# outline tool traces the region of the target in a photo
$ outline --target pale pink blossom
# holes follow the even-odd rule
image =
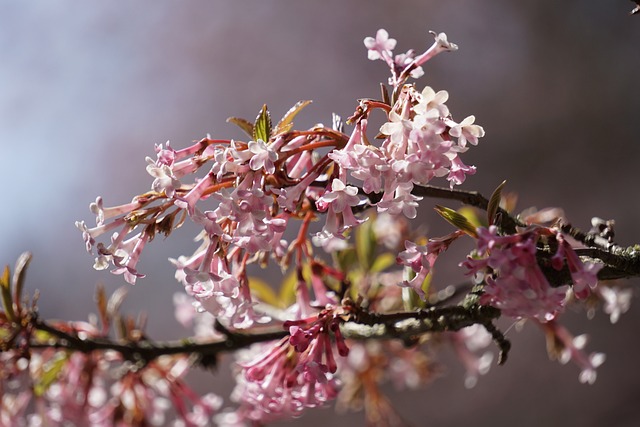
[[[375,38],[371,37],[367,37],[364,39],[364,43],[368,50],[368,59],[372,60],[383,59],[389,66],[393,66],[392,52],[396,45],[396,39],[390,38],[387,31],[383,29],[379,29],[376,34]]]
[[[389,185],[385,190],[385,194],[380,202],[377,203],[377,209],[380,213],[385,212],[394,215],[402,214],[411,219],[415,218],[417,214],[418,201],[423,198],[411,194],[414,185],[410,183],[400,183],[395,185]],[[388,191],[389,186],[394,189],[392,191]]]
[[[164,192],[167,197],[173,197],[175,190],[181,186],[180,182],[175,176],[171,167],[165,164],[158,164],[153,160],[151,158],[147,157],[148,164],[146,168],[147,172],[154,178],[155,178],[152,184],[152,190],[160,193]]]
[[[453,137],[458,138],[458,145],[465,148],[467,142],[477,146],[478,142],[478,138],[485,136],[485,132],[482,126],[474,124],[475,120],[475,116],[472,115],[467,117],[460,123],[456,123],[451,120],[446,121],[451,128],[448,133]]]
[[[517,318],[535,318],[542,322],[552,321],[564,308],[567,286],[552,287],[538,265],[536,257],[536,244],[538,236],[536,229],[519,234],[507,236],[498,236],[496,226],[491,226],[487,229],[483,227],[478,228],[477,256],[469,257],[462,265],[467,268],[469,274],[484,276],[485,284],[480,300],[480,304],[488,304],[500,309],[505,315]]]
[[[610,322],[613,324],[617,322],[622,314],[626,313],[629,309],[633,295],[633,290],[628,288],[602,286],[598,286],[595,291],[600,297],[603,302],[603,311],[610,315]]]
[[[449,115],[449,111],[445,103],[448,99],[449,95],[447,91],[441,90],[436,93],[431,87],[426,86],[420,94],[418,104],[412,107],[416,114],[422,115],[427,118],[434,119],[445,118]]]
[[[571,361],[581,369],[579,376],[579,382],[584,383],[592,384],[596,381],[597,375],[596,369],[607,359],[603,353],[595,352],[586,354],[583,350],[588,340],[587,336],[583,334],[575,337],[564,327],[560,325],[555,321],[545,322],[539,324],[548,336],[547,341],[553,344],[550,355],[559,359],[560,363],[565,364]]]
[[[275,169],[274,163],[278,158],[278,154],[274,151],[272,147],[268,145],[260,139],[256,141],[250,141],[248,144],[248,149],[253,155],[249,162],[250,168],[255,171],[263,169],[270,174],[274,173]]]

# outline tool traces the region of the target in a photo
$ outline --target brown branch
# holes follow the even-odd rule
[[[476,191],[468,191],[431,186],[430,184],[423,186],[415,186],[412,192],[416,196],[451,200],[455,200],[467,205],[473,206],[486,211],[488,207],[489,200]],[[523,227],[527,225],[513,217],[504,209],[498,207],[496,223],[499,227],[511,234],[516,233],[516,227]]]
[[[501,360],[505,360],[509,346],[508,342],[492,323],[501,313],[493,307],[475,306],[468,308],[457,306],[438,308],[434,307],[414,312],[403,312],[387,314],[370,313],[362,309],[352,306],[352,318],[341,325],[343,337],[356,340],[377,339],[401,339],[408,345],[415,344],[420,336],[425,334],[459,330],[475,324],[481,324],[490,332],[501,351]],[[219,324],[215,327],[225,335],[225,340],[209,342],[195,342],[191,340],[156,342],[147,340],[133,341],[119,341],[105,337],[81,338],[76,334],[63,331],[44,321],[36,318],[32,324],[33,328],[46,332],[57,339],[30,343],[32,348],[50,348],[65,349],[87,353],[110,350],[120,353],[124,359],[136,362],[147,363],[161,356],[181,354],[197,355],[202,359],[210,359],[221,353],[242,349],[256,343],[277,340],[289,336],[286,330],[272,330],[254,333],[241,333],[224,328]]]

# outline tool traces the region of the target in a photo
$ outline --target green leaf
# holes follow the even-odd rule
[[[423,301],[418,294],[413,288],[407,287],[402,287],[402,296],[403,308],[407,311],[412,311],[418,308],[426,308],[426,301]],[[429,272],[422,283],[421,287],[425,294],[428,295],[430,287],[432,274]],[[416,273],[409,268],[408,270],[409,276],[409,281],[415,277]]]
[[[438,205],[436,205],[435,209],[444,219],[450,223],[455,227],[474,237],[478,237],[477,236],[476,228],[468,221],[466,217],[452,209]]]
[[[0,276],[0,288],[3,308],[7,318],[11,321],[15,321],[15,314],[13,308],[13,302],[11,292],[10,267],[7,265],[4,270],[2,276]]]
[[[60,373],[64,367],[68,359],[68,356],[66,352],[60,351],[44,365],[42,375],[37,378],[33,390],[36,397],[42,396],[57,379]]]
[[[298,281],[296,269],[292,269],[290,273],[284,278],[281,284],[279,294],[279,306],[283,308],[288,307],[294,303],[296,299],[296,288]]]
[[[270,305],[275,307],[279,307],[281,303],[280,299],[278,297],[272,288],[264,281],[256,277],[249,277],[248,279],[250,288],[253,294],[258,298],[264,302]]]
[[[378,256],[374,261],[370,269],[371,272],[381,272],[390,267],[396,263],[396,258],[393,254],[386,252]]]
[[[272,128],[272,124],[270,114],[265,103],[262,108],[260,112],[255,121],[253,128],[253,138],[255,141],[260,140],[268,142],[271,136]]]
[[[496,188],[492,194],[488,203],[487,212],[488,221],[489,225],[493,225],[495,221],[501,199],[501,194],[502,190],[506,183],[506,179]]]
[[[287,112],[279,122],[276,126],[274,132],[277,135],[282,133],[287,132],[293,127],[293,121],[296,115],[304,108],[312,102],[311,100],[303,100],[298,102],[291,108]]]
[[[464,216],[475,228],[487,226],[487,224],[484,217],[480,217],[478,209],[470,206],[464,206],[457,210],[457,212]]]
[[[366,221],[357,228],[355,234],[355,245],[358,262],[364,271],[369,271],[375,257],[376,237],[372,227],[373,221]]]
[[[226,121],[227,123],[231,123],[235,124],[241,128],[249,137],[249,138],[253,138],[254,132],[254,125],[248,121],[244,119],[235,117],[229,117]]]
[[[354,248],[349,248],[342,250],[335,253],[337,263],[342,271],[348,271],[357,266],[359,261],[358,256]]]

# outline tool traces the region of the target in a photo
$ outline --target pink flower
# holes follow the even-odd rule
[[[164,192],[167,197],[173,197],[176,188],[179,188],[181,184],[174,174],[172,168],[165,164],[158,165],[156,162],[149,158],[147,158],[148,166],[147,164],[146,170],[151,176],[155,178],[152,184],[152,190],[160,193]]]
[[[130,203],[109,208],[104,208],[103,203],[103,199],[99,195],[94,203],[91,203],[89,207],[91,212],[96,215],[96,225],[103,225],[106,220],[121,215],[127,214],[141,207],[144,202],[144,198],[136,198]]]
[[[457,155],[451,162],[451,166],[447,180],[450,181],[450,188],[454,188],[454,185],[458,185],[462,184],[465,180],[467,175],[471,175],[475,174],[476,170],[475,166],[469,166],[463,163]]]
[[[567,286],[552,287],[538,266],[536,255],[536,243],[540,229],[529,230],[519,234],[507,236],[498,236],[496,226],[492,226],[487,229],[482,227],[478,228],[477,256],[469,257],[462,265],[468,269],[468,274],[474,274],[480,277],[484,276],[485,284],[480,300],[480,304],[488,304],[500,309],[506,315],[516,318],[535,318],[542,322],[553,320],[564,308]]]
[[[487,350],[482,355],[478,355],[479,351],[484,349],[492,343],[492,336],[485,330],[483,326],[477,324],[462,329],[462,330],[448,334],[452,342],[455,351],[458,357],[466,369],[465,379],[464,383],[466,388],[472,388],[476,385],[480,375],[484,375],[489,371],[493,358],[493,354]]]
[[[449,95],[447,91],[443,90],[435,92],[431,87],[427,86],[423,90],[420,95],[418,104],[413,107],[413,110],[418,114],[426,116],[428,118],[434,119],[445,118],[449,115],[449,111],[445,103],[448,99]]]
[[[478,138],[485,136],[485,131],[481,126],[473,124],[475,120],[475,116],[471,115],[464,119],[461,123],[458,124],[449,119],[447,123],[451,128],[449,131],[449,135],[458,139],[458,145],[461,147],[465,147],[467,142],[477,146],[478,142]]]
[[[412,288],[419,295],[421,299],[426,300],[426,296],[422,287],[424,281],[429,273],[432,269],[438,256],[443,252],[447,250],[450,244],[463,234],[457,231],[443,237],[429,240],[426,245],[419,245],[410,241],[405,241],[405,251],[399,253],[397,257],[396,262],[410,268],[416,274],[414,278],[410,280],[404,280],[400,286]]]
[[[362,221],[355,218],[351,208],[359,204],[358,189],[352,186],[347,186],[344,182],[336,178],[332,180],[331,190],[327,191],[320,197],[316,203],[320,211],[327,211],[326,221],[324,229],[332,234],[337,234],[349,228],[359,225]]]
[[[150,239],[150,235],[146,232],[142,232],[122,244],[116,251],[113,258],[113,262],[116,267],[112,272],[114,274],[122,274],[127,282],[131,284],[135,284],[137,278],[144,278],[145,275],[137,272],[136,267],[143,249],[146,244]]]
[[[410,183],[396,183],[396,185],[389,185],[385,189],[385,193],[382,200],[376,204],[378,212],[386,212],[392,215],[404,214],[407,218],[412,219],[417,216],[418,201],[423,198],[411,194],[414,185]],[[393,187],[394,191],[388,191]]]
[[[573,337],[569,331],[555,321],[551,321],[544,323],[538,323],[545,332],[547,336],[548,348],[551,358],[558,358],[561,363],[565,364],[570,361],[576,364],[581,370],[579,377],[579,382],[584,383],[592,384],[596,381],[597,375],[596,369],[605,361],[605,355],[602,353],[592,353],[587,355],[583,350],[588,340],[587,335],[581,335]]]
[[[397,74],[401,73],[405,69],[413,63],[415,59],[415,54],[414,50],[410,50],[405,53],[395,55],[394,60],[394,67]],[[424,75],[424,71],[422,67],[418,66],[413,68],[410,74],[411,78],[417,79]]]
[[[265,344],[254,347],[263,351],[248,356],[252,360],[239,363],[243,369],[242,375],[238,380],[238,386],[234,392],[235,399],[240,401],[239,414],[253,421],[263,423],[279,419],[300,415],[304,409],[323,405],[337,396],[338,382],[334,375],[338,368],[333,349],[334,345],[340,356],[346,357],[349,351],[339,330],[338,320],[328,311],[309,318],[296,321],[285,322],[284,326],[290,330],[291,335],[274,344]],[[331,339],[331,331],[335,336],[335,345]]]
[[[455,51],[459,48],[455,43],[449,42],[445,33],[437,33],[430,31],[429,33],[433,36],[435,40],[433,45],[425,52],[421,55],[416,58],[415,62],[418,66],[423,64],[427,61],[440,53],[447,51]]]
[[[570,245],[566,240],[562,233],[556,231],[555,236],[558,243],[558,248],[557,252],[552,259],[553,266],[558,270],[562,268],[565,261],[569,269],[573,283],[573,291],[577,298],[583,299],[589,296],[592,290],[596,288],[598,282],[597,275],[598,271],[603,267],[603,264],[598,264],[587,262],[583,263]]]
[[[253,155],[250,160],[249,163],[251,170],[257,171],[263,168],[269,175],[275,172],[274,162],[278,159],[278,154],[268,145],[260,139],[256,141],[250,141],[248,144],[248,149]]]
[[[598,286],[595,290],[603,302],[604,303],[603,310],[606,313],[610,315],[610,321],[612,324],[617,322],[622,314],[629,310],[633,294],[633,289],[624,289],[617,287]]]
[[[389,35],[387,31],[383,29],[379,29],[376,34],[375,38],[371,37],[367,37],[364,39],[364,43],[368,50],[368,59],[372,60],[383,59],[389,66],[393,66],[392,51],[396,45],[396,40],[388,37]]]

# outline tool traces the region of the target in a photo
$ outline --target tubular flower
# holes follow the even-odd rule
[[[290,335],[271,345],[258,345],[259,353],[249,356],[252,360],[240,363],[242,370],[234,396],[241,403],[237,413],[253,422],[267,422],[283,418],[299,416],[304,409],[323,405],[337,396],[339,383],[335,375],[338,367],[333,348],[335,347],[340,356],[347,357],[349,350],[339,330],[339,319],[326,309],[318,315],[302,320],[285,322],[284,327],[288,328]],[[336,340],[332,343],[331,334]]]
[[[499,236],[495,225],[488,228],[478,228],[477,255],[469,257],[462,265],[467,268],[468,273],[484,279],[486,284],[483,289],[484,293],[480,298],[480,303],[491,305],[502,310],[503,314],[516,318],[535,318],[543,322],[552,320],[563,310],[567,286],[555,288],[551,286],[539,267],[536,257],[536,243],[539,235],[535,229],[517,235]]]

